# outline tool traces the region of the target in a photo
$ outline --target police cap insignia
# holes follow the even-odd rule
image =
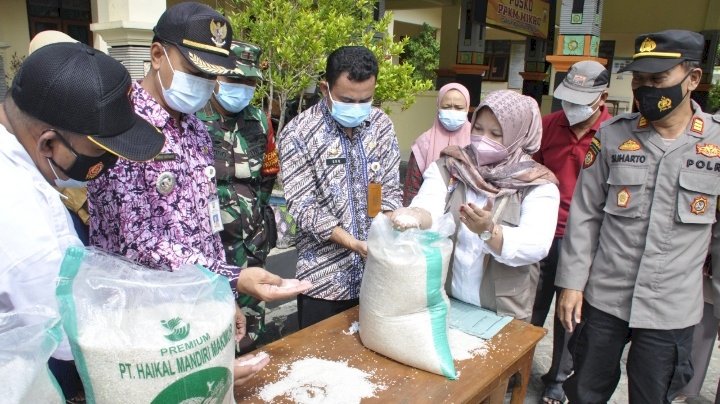
[[[641,146],[638,142],[632,139],[628,139],[619,146],[618,149],[622,151],[635,151],[640,150]]]
[[[656,47],[657,46],[655,42],[650,37],[646,37],[642,42],[639,48],[639,50],[641,53],[653,51]]]

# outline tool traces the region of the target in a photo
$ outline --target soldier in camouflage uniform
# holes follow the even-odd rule
[[[273,135],[271,124],[263,111],[249,104],[253,97],[255,88],[262,75],[258,65],[261,48],[251,44],[233,41],[231,51],[238,57],[237,66],[244,75],[219,77],[214,93],[206,107],[196,115],[205,123],[213,139],[218,192],[224,229],[221,234],[228,262],[242,267],[251,266],[264,266],[266,258],[276,238],[274,218],[268,203],[275,179],[275,173],[269,173],[262,166],[268,143],[268,134]],[[265,303],[246,295],[241,295],[237,302],[247,317],[247,334],[240,344],[240,353],[244,353],[254,348],[255,343],[264,330]]]

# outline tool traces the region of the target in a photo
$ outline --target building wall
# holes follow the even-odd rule
[[[3,61],[5,73],[11,76],[10,66],[11,58],[15,54],[22,58],[27,55],[30,38],[26,4],[25,0],[2,0],[2,12],[0,12],[0,44],[4,43],[8,47],[0,51]]]
[[[431,127],[437,114],[436,102],[438,91],[427,91],[416,96],[416,101],[411,107],[404,111],[401,110],[400,104],[394,103],[387,103],[387,107],[391,108],[389,115],[394,125],[401,153],[402,159],[407,161],[409,157],[411,145],[417,137]]]

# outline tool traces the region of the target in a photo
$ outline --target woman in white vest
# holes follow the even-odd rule
[[[512,91],[503,90],[489,93],[475,111],[472,118],[471,144],[465,147],[453,146],[447,147],[436,162],[432,163],[424,173],[424,180],[418,194],[409,207],[396,210],[391,216],[397,228],[409,227],[406,217],[396,220],[401,215],[410,215],[416,218],[416,226],[429,229],[446,211],[452,213],[456,219],[455,248],[445,288],[453,298],[526,321],[530,319],[539,273],[538,262],[547,255],[555,230],[559,197],[556,178],[550,170],[530,158],[539,149],[542,130],[540,111],[535,100]]]

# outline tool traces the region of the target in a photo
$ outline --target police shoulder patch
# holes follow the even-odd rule
[[[691,131],[702,135],[703,134],[704,126],[704,122],[701,118],[697,117],[694,117],[692,123],[691,127]]]
[[[584,160],[583,164],[583,168],[588,168],[593,165],[597,157],[600,152],[601,147],[601,143],[597,136],[593,138],[593,139],[589,147]]]

